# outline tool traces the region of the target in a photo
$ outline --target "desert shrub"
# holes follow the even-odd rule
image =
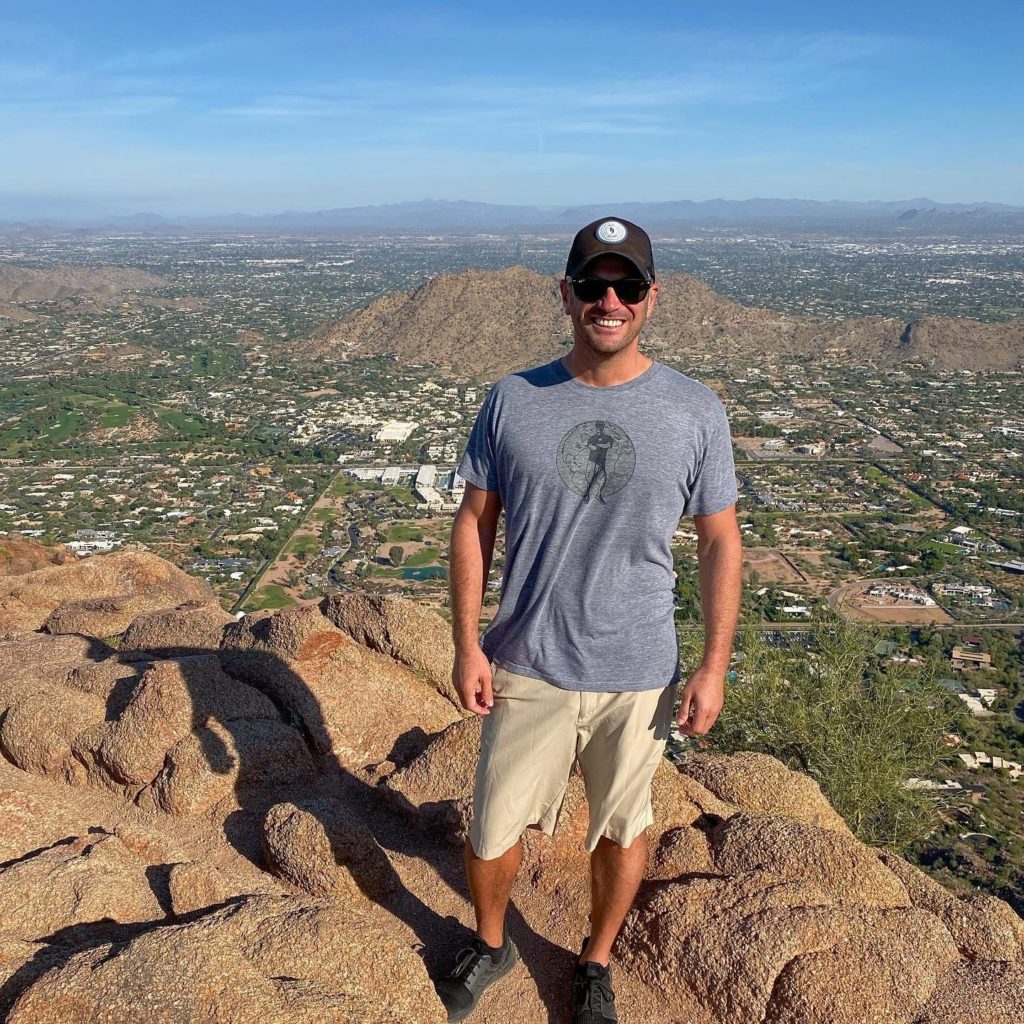
[[[931,832],[937,824],[938,808],[933,795],[905,787],[909,777],[927,777],[936,770],[945,751],[941,738],[959,716],[948,694],[934,683],[928,672],[888,660],[880,667],[874,651],[877,633],[827,613],[811,625],[799,642],[771,641],[758,630],[741,631],[737,644],[739,655],[735,682],[729,685],[724,709],[709,738],[715,748],[724,752],[748,750],[770,754],[815,778],[836,810],[863,841],[900,850]]]

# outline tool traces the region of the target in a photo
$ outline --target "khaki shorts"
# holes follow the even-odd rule
[[[543,680],[516,674],[494,663],[492,667],[494,705],[482,725],[481,751],[477,769],[470,838],[475,854],[485,860],[497,858],[514,845],[529,826],[554,834],[574,760],[578,760],[583,774],[590,817],[586,848],[592,853],[602,835],[627,848],[653,820],[650,791],[651,779],[662,757],[672,723],[676,687],[636,692],[581,692],[562,689]]]

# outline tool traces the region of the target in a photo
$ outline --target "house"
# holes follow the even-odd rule
[[[962,672],[979,671],[996,671],[991,663],[991,655],[977,650],[970,650],[960,644],[953,647],[950,660],[951,668],[955,671]]]

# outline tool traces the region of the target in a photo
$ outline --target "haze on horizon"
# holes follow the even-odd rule
[[[582,9],[527,3],[496,8],[449,2],[428,10],[404,0],[374,10],[301,0],[290,5],[182,2],[171,8],[150,8],[99,0],[86,17],[67,0],[50,0],[23,14],[1,15],[0,134],[10,157],[0,165],[0,218],[99,216],[151,211],[169,216],[313,210],[434,198],[553,206],[601,202],[777,196],[824,200],[892,200],[924,195],[938,202],[998,202],[1024,206],[1024,131],[1018,62],[1024,9],[1008,0],[987,4],[971,20],[953,3],[821,5],[784,0],[768,8],[753,2],[708,5],[655,2],[638,9],[596,0]]]

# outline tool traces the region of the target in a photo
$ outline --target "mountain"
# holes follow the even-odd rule
[[[623,216],[641,223],[666,224],[708,221],[743,223],[765,220],[791,220],[828,221],[893,218],[910,211],[918,212],[924,209],[941,214],[995,214],[1024,213],[1024,209],[1003,204],[985,203],[937,203],[924,198],[895,201],[825,201],[771,198],[753,198],[745,200],[674,201],[615,205],[615,210]],[[561,217],[571,224],[582,224],[606,214],[609,206],[594,204],[567,209]]]
[[[683,200],[648,202],[620,201],[572,206],[499,204],[454,200],[431,200],[275,213],[166,217],[152,212],[126,216],[20,217],[0,226],[0,233],[23,235],[40,226],[163,233],[252,231],[267,232],[297,231],[362,234],[574,233],[581,225],[601,216],[618,215],[644,225],[651,233],[664,234],[695,226],[754,226],[793,230],[825,229],[907,233],[1024,233],[1024,207],[988,202],[943,204],[922,197],[895,201],[826,201],[778,198]]]
[[[574,233],[581,225],[613,212],[656,231],[688,224],[710,223],[729,224],[793,221],[822,222],[870,220],[894,220],[906,212],[927,210],[934,215],[989,215],[1024,214],[1024,208],[988,203],[964,204],[940,204],[924,198],[887,202],[858,202],[769,199],[603,203],[575,207],[527,206],[461,201],[431,200],[303,212],[295,211],[266,216],[235,215],[210,219],[209,223],[244,224],[252,228],[285,227],[333,228],[354,231],[445,231],[450,232],[505,231],[517,229],[552,230]]]
[[[458,708],[450,683],[454,653],[448,624],[432,612],[404,600],[352,594],[236,622],[217,605],[206,585],[149,553],[126,551],[0,580],[0,606],[13,615],[0,657],[0,1015],[5,1024],[91,1024],[95,1022],[222,1024],[440,1024],[446,1017],[430,981],[466,942],[471,915],[462,863],[481,720]],[[1024,922],[998,898],[954,895],[901,858],[858,841],[812,780],[763,754],[689,754],[676,765],[665,759],[655,774],[644,881],[615,949],[616,995],[629,1020],[724,1024],[954,1024],[1017,1024],[1024,993]],[[588,926],[587,810],[582,779],[571,777],[554,837],[528,831],[509,926],[523,963],[488,994],[481,1021],[563,1020],[575,951]]]
[[[0,302],[18,303],[61,300],[71,297],[84,297],[105,300],[114,299],[128,291],[149,291],[165,284],[161,278],[137,269],[124,267],[87,268],[70,266],[41,270],[0,263]]]
[[[657,307],[641,343],[649,354],[698,363],[714,355],[754,361],[797,359],[836,363],[889,365],[917,362],[940,369],[1009,370],[1024,363],[1024,319],[991,324],[965,319],[930,317],[911,322],[881,317],[852,317],[837,323],[740,305],[691,276],[669,275],[662,279]],[[548,361],[568,348],[571,328],[558,296],[557,279],[520,267],[494,271],[472,270],[433,277],[412,293],[394,292],[337,322],[326,325],[294,347],[295,358],[342,359],[355,354],[392,354],[404,362],[425,362],[452,367],[462,373],[492,379],[508,371]]]

